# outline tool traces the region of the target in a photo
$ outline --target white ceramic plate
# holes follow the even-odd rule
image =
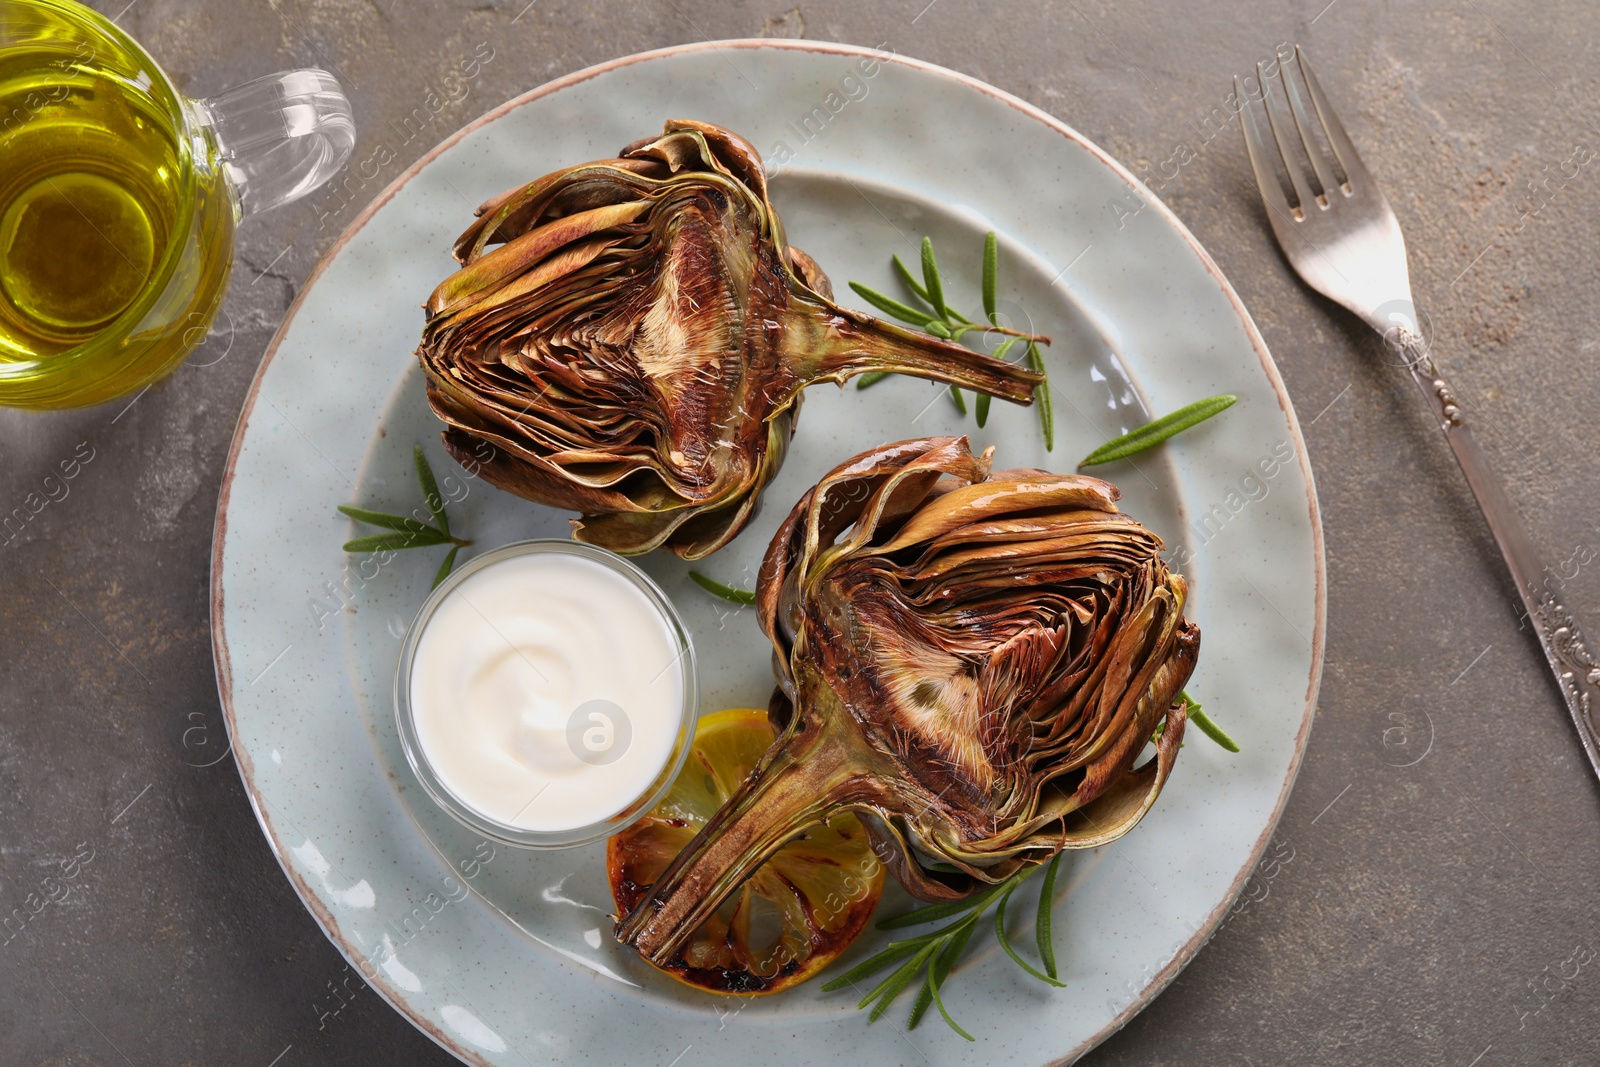
[[[989,86],[929,65],[826,43],[743,41],[677,48],[618,60],[537,89],[474,122],[407,171],[357,219],[316,269],[269,349],[241,416],[222,490],[214,543],[212,623],[220,692],[241,774],[267,837],[294,886],[333,942],[395,1009],[469,1063],[804,1064],[862,1061],[1039,1063],[1072,1059],[1123,1023],[1171,980],[1221,920],[1265,847],[1301,761],[1318,683],[1323,625],[1323,555],[1310,473],[1292,408],[1259,334],[1218,269],[1174,217],[1114,161],[1057,120]],[[1204,395],[1238,393],[1234,409],[1137,463],[1102,469],[1125,488],[1125,508],[1162,534],[1196,587],[1191,612],[1205,634],[1193,690],[1245,747],[1233,757],[1196,734],[1149,817],[1119,844],[1071,857],[1057,886],[1056,941],[1067,989],[1053,990],[1020,973],[988,938],[977,939],[945,994],[952,1014],[979,1038],[976,1050],[935,1020],[905,1033],[905,1002],[871,1027],[848,994],[821,995],[817,983],[755,1002],[697,994],[658,976],[613,942],[601,847],[540,854],[490,847],[433,809],[408,770],[397,743],[390,686],[403,629],[424,596],[441,550],[406,551],[384,568],[339,551],[353,528],[334,511],[341,502],[404,511],[421,501],[409,468],[412,444],[424,442],[452,498],[453,524],[485,548],[524,537],[565,535],[565,516],[488,489],[445,459],[414,358],[424,297],[453,268],[447,250],[481,199],[559,167],[610,155],[673,117],[701,118],[743,132],[774,164],[773,194],[791,241],[822,263],[846,300],[850,278],[893,289],[887,258],[933,236],[956,305],[974,309],[983,232],[1002,235],[1002,303],[1056,339],[1048,354],[1057,407],[1057,447],[1046,454],[1033,411],[998,403],[983,431],[926,382],[893,378],[866,392],[822,386],[808,393],[795,444],[758,520],[702,568],[726,582],[748,585],[775,525],[809,484],[842,459],[887,440],[958,431],[998,448],[998,465],[1066,468],[1108,437]],[[681,607],[698,645],[703,710],[767,703],[770,654],[751,616],[693,588],[680,561],[659,552],[641,562]],[[1019,943],[1031,942],[1029,901],[1018,905]],[[884,914],[904,905],[897,889],[885,897]],[[852,959],[883,937],[869,931]]]

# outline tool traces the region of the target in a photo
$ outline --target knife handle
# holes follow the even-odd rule
[[[1528,532],[1468,426],[1455,392],[1435,366],[1422,336],[1403,330],[1388,340],[1404,359],[1439,423],[1498,544],[1576,728],[1581,743],[1596,776],[1600,777],[1600,663],[1575,620],[1546,579],[1548,566],[1536,550]]]

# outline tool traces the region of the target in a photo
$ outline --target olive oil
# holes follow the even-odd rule
[[[175,212],[175,194],[163,177],[177,170],[161,137],[148,137],[152,167],[125,142],[103,138],[100,130],[77,121],[39,122],[3,148],[26,165],[12,168],[9,158],[0,162],[0,280],[6,298],[0,308],[0,358],[33,359],[85,341],[132,304],[166,249]]]
[[[214,144],[147,57],[90,11],[64,7],[46,13],[60,25],[40,29],[32,40],[0,48],[0,404],[52,407],[98,402],[140,387],[171,370],[206,332],[226,289],[234,215],[232,200],[213,158]]]

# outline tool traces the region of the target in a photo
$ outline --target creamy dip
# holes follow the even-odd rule
[[[503,557],[468,575],[440,601],[420,632],[409,675],[409,697],[418,743],[439,781],[461,804],[489,820],[522,830],[554,832],[589,826],[617,814],[648,791],[672,756],[681,723],[687,666],[680,641],[660,608],[628,577],[595,560],[560,550]]]

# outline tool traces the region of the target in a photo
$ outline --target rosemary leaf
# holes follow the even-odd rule
[[[978,394],[976,408],[976,417],[977,423],[980,428],[984,427],[989,413],[992,397],[987,394]],[[1003,340],[991,353],[991,357],[997,360],[1005,360],[1012,347],[1022,339],[1014,335]]]
[[[929,296],[927,291],[896,253],[891,257],[895,272],[909,291],[925,303],[929,302]],[[946,306],[946,322],[970,325],[972,321],[954,309]]]
[[[911,944],[895,943],[892,947],[885,949],[852,968],[844,974],[824,984],[821,988],[821,992],[832,992],[841,989],[875,973],[884,967],[915,952],[921,947],[920,943]]]
[[[1053,451],[1054,424],[1053,413],[1053,405],[1047,372],[1037,342],[1028,340],[1026,354],[1030,368],[1046,376],[1035,389],[1035,401],[1038,408],[1041,427],[1047,451]]]
[[[942,945],[942,941],[932,941],[920,948],[915,955],[872,990],[857,1004],[858,1010],[875,1000],[879,1001],[869,1015],[869,1022],[876,1021],[912,980],[931,954]]]
[[[860,374],[856,380],[856,388],[859,390],[865,389],[890,376],[894,372],[882,371],[873,371]]]
[[[361,553],[431,546],[448,543],[448,539],[430,527],[423,533],[407,533],[399,532],[371,535],[350,540],[341,545],[344,552]]]
[[[998,243],[996,231],[991,230],[986,235],[985,239],[982,278],[982,297],[985,314],[991,324],[996,324],[997,305]]]
[[[744,605],[754,604],[756,597],[755,592],[730,586],[717,581],[697,571],[691,570],[688,576],[701,588],[715,596],[733,603]]]
[[[964,927],[949,939],[944,948],[935,955],[930,964],[930,972],[935,972],[938,983],[943,984],[977,926],[976,922]],[[932,989],[925,983],[913,1005],[907,1024],[907,1030],[915,1029],[932,1001]]]
[[[405,532],[417,532],[434,529],[414,517],[394,515],[346,505],[341,505],[336,509],[346,516],[369,525]]]
[[[1054,886],[1061,855],[1058,851],[1047,867],[1041,888],[1036,921],[1036,944],[1047,974],[1052,980],[1058,977],[1051,926],[1054,902]]]
[[[922,1019],[932,1002],[932,991],[926,980],[913,1003],[906,1027],[907,1031],[915,1029]],[[942,953],[934,960],[943,959]]]
[[[1154,420],[1097,448],[1080,462],[1079,468],[1101,464],[1124,458],[1146,450],[1220,413],[1238,400],[1237,395],[1223,394],[1195,402],[1167,415]]]
[[[927,294],[927,299],[938,319],[943,320],[950,317],[944,301],[942,285],[936,262],[931,238],[924,236],[921,246],[921,262],[924,284]]]
[[[854,292],[882,312],[898,319],[925,328],[936,321],[933,317],[889,297],[855,281],[851,281],[849,285]]]
[[[451,572],[461,546],[453,545],[447,554],[436,574],[430,588],[435,588],[445,580]]]
[[[957,386],[949,386],[949,394],[958,412],[964,417],[967,413],[967,406],[963,395],[961,391]]]
[[[927,977],[927,985],[931,993],[933,1002],[949,1027],[970,1042],[976,1042],[975,1038],[961,1027],[950,1015],[944,1005],[940,993],[940,983],[930,967]]]
[[[998,344],[991,354],[992,358],[1003,361],[1007,359],[1009,352],[1013,346],[1024,338],[1012,336]]]
[[[930,320],[923,328],[929,333],[947,340],[953,339],[953,334],[950,328],[941,321],[937,320]]]
[[[924,302],[928,302],[928,294],[926,290],[897,254],[892,254],[892,261],[893,267],[905,286],[916,296]]]
[[[996,885],[989,887],[965,899],[946,903],[923,906],[901,915],[882,920],[875,924],[877,929],[884,930],[899,929],[934,922],[969,910],[992,899],[997,893],[1003,891],[1011,882],[1011,878]]]
[[[1185,692],[1180,692],[1179,696],[1187,705],[1187,717],[1206,736],[1230,753],[1240,753],[1241,747],[1204,712],[1200,704]]]
[[[975,916],[976,912],[981,912],[982,908],[993,894],[986,891],[982,894],[971,898],[962,903],[967,904],[970,914],[956,921],[931,932],[889,942],[889,947],[909,946],[920,946],[929,942],[943,939],[958,931],[962,925]],[[1000,883],[1000,889],[1009,884],[1009,881]],[[982,904],[974,904],[973,901],[980,900],[981,895]]]
[[[1011,944],[1005,930],[1004,920],[1006,907],[1016,887],[1014,886],[999,899],[994,918],[996,939],[1016,964],[1029,974],[1048,984],[1064,988],[1065,984],[1054,977],[1040,971],[1024,960]]]
[[[446,537],[450,536],[449,524],[444,505],[444,500],[440,492],[433,472],[422,447],[414,445],[414,463],[418,479],[423,492],[425,505],[439,528]]]

